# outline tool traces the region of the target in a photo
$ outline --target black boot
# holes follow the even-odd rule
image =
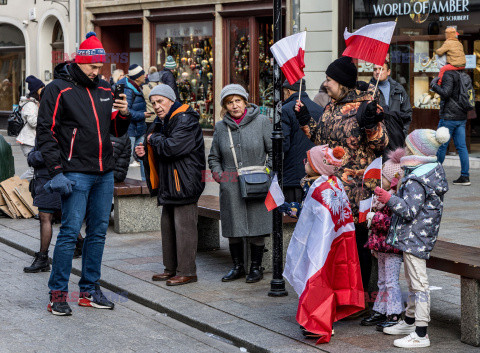
[[[360,323],[360,325],[365,326],[373,326],[385,321],[387,317],[385,316],[387,315],[374,311],[372,311],[371,315],[368,317],[363,319]]]
[[[48,251],[44,252],[39,252],[35,253],[35,256],[32,265],[24,268],[24,272],[29,273],[45,272],[50,271],[50,268],[48,256]]]
[[[84,238],[77,238],[77,240],[74,252],[73,258],[78,258],[82,256],[83,245],[84,243]]]
[[[241,243],[229,244],[230,251],[232,258],[234,267],[222,278],[222,282],[227,282],[235,280],[241,278],[245,277],[244,259],[243,252],[243,242],[239,242]]]
[[[376,326],[376,330],[382,332],[385,327],[389,327],[397,324],[401,318],[401,314],[391,314],[393,315],[388,315],[385,321],[377,324]]]
[[[251,251],[251,260],[252,258],[251,264],[250,271],[246,279],[246,283],[254,283],[260,281],[263,277],[263,267],[261,267],[262,260],[265,246],[264,245],[260,246],[255,245],[250,243]]]

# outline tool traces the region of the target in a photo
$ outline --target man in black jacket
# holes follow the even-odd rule
[[[467,112],[461,108],[458,103],[460,92],[460,79],[459,72],[455,71],[445,71],[440,86],[438,77],[433,79],[430,86],[433,91],[439,94],[441,99],[439,115],[440,119],[438,127],[446,126],[450,132],[451,139],[453,138],[455,146],[458,152],[461,164],[461,174],[459,178],[453,181],[453,184],[467,186],[471,185],[469,178],[469,160],[468,151],[465,138],[465,131],[467,120]],[[449,141],[438,148],[437,156],[440,163],[444,162]]]
[[[390,77],[391,71],[387,60],[383,67],[375,64],[372,78],[370,84],[375,85],[379,80],[378,87],[379,104],[384,110],[384,122],[389,139],[389,143],[385,149],[383,156],[385,160],[389,152],[405,146],[405,139],[408,134],[409,127],[412,119],[412,110],[409,98],[405,90],[402,85]]]
[[[52,270],[49,282],[50,296],[49,311],[56,315],[71,315],[72,311],[68,304],[68,286],[76,240],[84,219],[86,218],[86,236],[84,242],[82,261],[82,274],[79,284],[81,294],[75,296],[80,306],[113,309],[114,304],[105,297],[99,287],[101,264],[113,195],[113,175],[114,161],[110,133],[120,136],[126,133],[130,120],[130,115],[125,97],[113,101],[113,94],[107,82],[99,79],[98,74],[105,60],[105,52],[94,32],[89,32],[85,41],[81,43],[74,62],[60,64],[55,68],[54,79],[46,88],[39,110],[37,129],[37,142],[52,180],[44,184],[47,191],[60,193],[62,198],[62,221],[53,256]]]
[[[282,127],[284,138],[283,142],[284,162],[284,176],[283,183],[286,202],[301,202],[303,198],[303,191],[300,182],[305,175],[305,167],[303,161],[306,157],[306,152],[311,148],[315,146],[313,142],[311,142],[300,128],[298,121],[295,116],[293,108],[299,98],[300,80],[291,86],[286,79],[283,84],[284,103],[282,109]],[[306,92],[306,84],[304,78],[302,84],[301,101],[307,108],[313,118],[317,121],[323,113],[324,109],[309,98]]]
[[[168,286],[180,285],[197,281],[195,259],[198,240],[197,227],[198,212],[197,207],[197,202],[205,187],[202,174],[206,167],[203,136],[199,121],[199,114],[187,105],[183,105],[177,101],[173,89],[169,86],[164,84],[155,86],[150,93],[149,97],[157,117],[147,132],[146,147],[140,145],[135,148],[137,156],[143,158],[147,184],[152,194],[158,196],[158,204],[163,206],[161,221],[163,260],[165,268],[164,272],[153,276],[152,281],[165,281]]]

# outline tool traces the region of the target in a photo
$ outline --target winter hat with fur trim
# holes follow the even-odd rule
[[[101,43],[97,37],[95,32],[88,32],[86,35],[86,39],[81,43],[75,57],[75,63],[80,64],[101,63],[105,63],[106,59],[105,51]]]
[[[311,149],[307,152],[307,158],[310,165],[315,172],[320,175],[330,176],[334,174],[343,163],[343,159],[345,152],[342,147],[338,146],[332,149],[327,145],[322,145],[320,146],[316,146]]]
[[[424,129],[418,129],[411,132],[407,137],[405,141],[408,149],[415,155],[420,156],[436,156],[439,147],[450,140],[450,134],[448,128],[444,127],[440,127],[438,130]]]
[[[395,176],[399,180],[404,174],[400,163],[400,159],[405,156],[405,149],[401,148],[397,148],[397,149],[388,153],[388,160],[383,164],[382,171],[382,176],[386,178],[390,183]]]

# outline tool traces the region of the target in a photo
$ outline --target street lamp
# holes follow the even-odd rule
[[[273,68],[274,98],[274,116],[272,138],[273,160],[273,173],[277,175],[279,184],[282,188],[283,182],[283,135],[281,121],[281,112],[282,108],[281,95],[281,76],[280,67],[275,59]],[[283,233],[282,214],[277,208],[273,210],[272,222],[273,220],[272,249],[273,273],[270,290],[267,295],[274,297],[285,296],[289,294],[285,289],[285,282],[282,275],[283,269]],[[281,38],[282,34],[282,0],[273,0],[273,21],[274,43],[278,42]]]

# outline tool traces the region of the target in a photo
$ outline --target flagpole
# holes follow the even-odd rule
[[[272,159],[273,171],[272,175],[277,175],[279,184],[282,189],[283,183],[283,134],[281,120],[282,107],[281,94],[282,87],[280,67],[276,59],[274,60],[273,73],[274,95],[274,113],[272,139],[272,151],[273,157]],[[283,217],[281,212],[275,207],[272,217],[273,228],[272,233],[272,254],[273,270],[270,290],[267,296],[277,297],[289,295],[285,288],[285,281],[283,278]],[[273,0],[273,26],[274,42],[276,43],[281,40],[282,34],[282,0]]]

